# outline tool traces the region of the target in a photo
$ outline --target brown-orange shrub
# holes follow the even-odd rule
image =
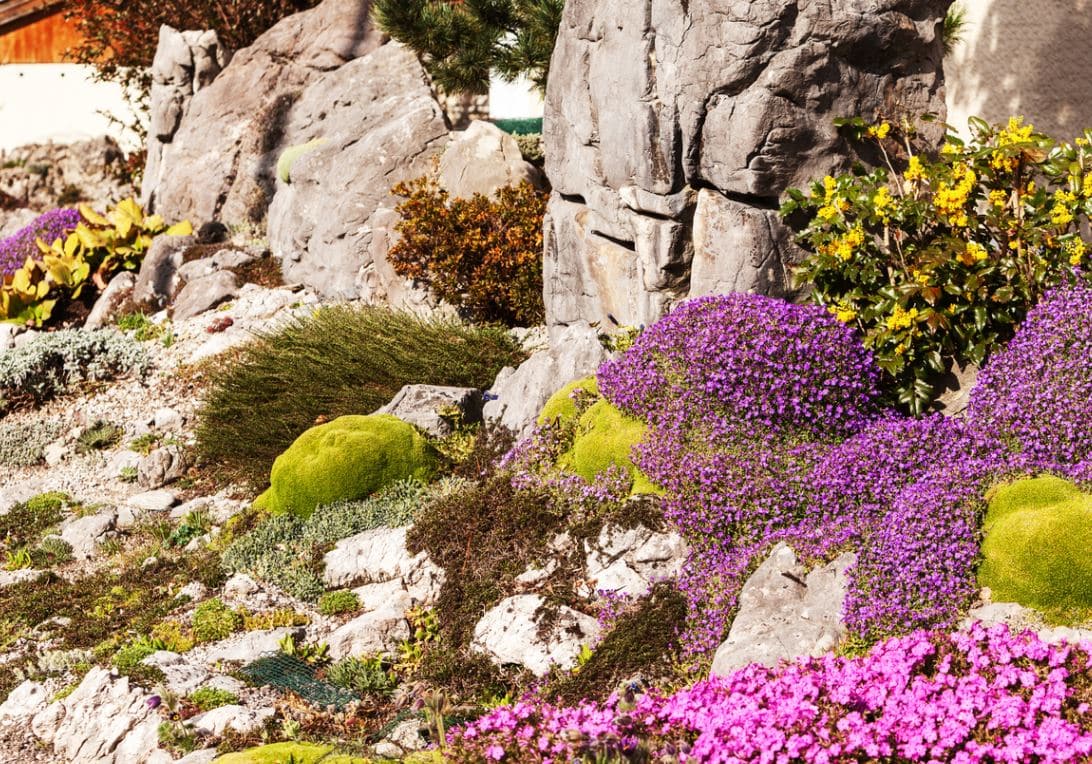
[[[479,322],[500,322],[510,325],[535,325],[544,321],[542,270],[543,226],[547,195],[526,184],[502,188],[492,198],[478,194],[469,199],[453,198],[428,176],[397,185],[392,192],[405,199],[396,207],[402,218],[396,229],[403,236],[388,255],[396,272],[429,288],[435,296],[458,308],[466,317]]]

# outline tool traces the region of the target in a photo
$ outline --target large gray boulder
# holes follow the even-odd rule
[[[725,291],[787,292],[785,268],[800,256],[775,211],[786,190],[849,167],[856,160],[874,164],[879,157],[861,154],[834,128],[834,118],[858,115],[870,120],[899,113],[944,115],[941,24],[950,0],[652,0],[636,9],[620,0],[567,3],[553,56],[546,105],[544,135],[547,173],[554,190],[547,217],[544,272],[547,321],[551,326],[601,321],[610,313],[623,324],[650,323],[682,298]],[[940,140],[941,127],[927,128],[926,140]]]
[[[841,619],[848,584],[847,571],[856,561],[854,553],[844,553],[827,565],[808,572],[790,547],[780,542],[746,582],[739,595],[739,608],[726,641],[717,649],[712,666],[712,676],[723,676],[752,663],[774,666],[781,661],[806,656],[816,656],[832,650],[848,633]]]
[[[116,141],[109,135],[68,144],[54,143],[32,144],[0,152],[0,191],[13,197],[38,214],[59,206],[71,206],[75,199],[91,202],[101,213],[105,204],[132,195],[131,185],[126,179],[126,156]],[[30,222],[33,217],[17,210],[9,213],[0,212],[0,228],[8,235]],[[4,218],[15,221],[9,225]]]
[[[221,45],[216,31],[180,31],[164,24],[160,29],[157,47],[151,70],[150,107],[146,165],[142,183],[141,200],[145,206],[154,206],[156,191],[164,181],[164,153],[176,134],[195,94],[209,85],[228,63],[231,54]]]
[[[502,187],[518,185],[525,182],[543,190],[547,185],[540,170],[524,159],[515,138],[491,123],[483,121],[474,121],[462,132],[454,133],[439,162],[439,184],[454,198],[468,198],[478,194],[489,196]]]
[[[149,166],[151,181],[143,192],[159,213],[172,220],[188,219],[196,225],[213,220],[235,223],[263,220],[273,192],[276,161],[284,148],[303,142],[287,131],[293,107],[310,83],[381,46],[385,38],[369,24],[370,0],[326,0],[316,8],[286,17],[246,49],[236,52],[227,66],[207,85],[196,90],[183,110],[182,119],[155,164]],[[172,112],[161,115],[155,127],[163,134],[172,121]],[[348,87],[339,94],[346,100],[354,100],[354,92]],[[179,50],[182,65],[186,54]]]
[[[269,242],[273,254],[281,258],[285,280],[302,283],[330,298],[362,298],[368,302],[416,308],[429,302],[426,294],[395,273],[386,258],[398,217],[393,211],[399,200],[389,192],[393,184],[429,173],[448,139],[447,123],[418,60],[408,49],[392,42],[312,81],[285,115],[285,133],[300,153],[278,179],[268,218]]]

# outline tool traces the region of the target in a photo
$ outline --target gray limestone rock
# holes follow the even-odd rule
[[[288,16],[258,38],[251,46],[237,52],[207,86],[196,89],[160,159],[144,192],[156,211],[171,220],[189,219],[196,226],[215,219],[230,224],[263,221],[273,194],[277,159],[285,148],[308,141],[288,128],[295,105],[309,85],[383,45],[385,37],[370,25],[370,0],[327,0],[313,9]],[[363,96],[346,81],[336,94],[347,102],[358,102]],[[324,106],[334,108],[333,99]]]
[[[775,211],[786,190],[849,167],[856,160],[875,165],[880,158],[848,142],[834,124],[835,118],[858,115],[868,120],[926,113],[944,115],[941,24],[951,0],[689,0],[653,0],[638,7],[617,0],[566,4],[552,60],[544,127],[546,170],[553,188],[546,227],[545,299],[549,326],[601,320],[607,312],[627,324],[649,323],[685,297],[732,290],[785,294],[785,267],[798,256]],[[940,141],[940,126],[926,128],[925,139]]]
[[[147,491],[153,491],[183,477],[188,466],[184,451],[174,444],[152,450],[148,455],[142,458],[137,467],[137,483]]]
[[[60,198],[76,195],[102,212],[105,203],[126,198],[133,193],[127,180],[125,154],[113,137],[101,137],[69,143],[32,144],[0,152],[0,191],[24,203],[30,212],[17,210],[12,213],[0,212],[0,236],[13,233],[43,212],[58,207]]]
[[[36,736],[51,746],[61,761],[77,764],[127,764],[146,760],[158,746],[157,731],[161,718],[146,706],[144,693],[130,685],[127,677],[114,678],[109,671],[96,666],[86,674],[76,689],[65,699],[51,704],[35,715],[30,726]]]
[[[105,289],[97,299],[84,324],[84,328],[90,330],[103,328],[113,321],[122,305],[131,297],[136,283],[136,276],[131,272],[123,271],[112,278]]]
[[[434,437],[444,437],[452,432],[451,418],[443,413],[453,411],[460,412],[463,424],[475,424],[482,421],[482,391],[473,388],[427,385],[407,385],[402,388],[389,403],[373,413],[392,415],[409,423]]]
[[[515,138],[491,123],[484,121],[473,121],[465,131],[454,133],[439,162],[439,184],[454,198],[469,198],[477,194],[490,196],[502,187],[518,185],[525,182],[539,189],[546,188],[545,179],[538,168],[524,160]]]
[[[809,572],[799,563],[793,549],[780,542],[746,582],[739,595],[739,610],[725,642],[717,649],[711,670],[714,676],[723,676],[752,663],[774,666],[780,661],[821,654],[834,648],[848,632],[841,619],[847,586],[847,571],[856,561],[854,553],[844,553],[829,564]]]
[[[165,24],[160,29],[155,56],[152,62],[147,157],[141,193],[142,205],[155,205],[156,191],[164,181],[165,166],[163,158],[167,145],[171,143],[195,94],[210,84],[230,60],[230,53],[221,45],[216,31],[179,31]]]
[[[396,183],[427,174],[448,139],[447,126],[421,66],[412,53],[396,43],[390,43],[314,80],[302,93],[287,115],[286,130],[294,145],[321,141],[292,164],[290,184],[278,180],[269,213],[269,242],[273,254],[281,258],[285,280],[302,283],[326,297],[361,298],[368,302],[414,307],[428,302],[411,283],[394,273],[385,256],[394,238],[393,227],[400,218],[392,212],[398,201],[389,191]]]
[[[73,556],[78,559],[90,559],[97,554],[98,547],[114,529],[117,521],[117,513],[113,511],[108,511],[72,519],[66,522],[61,528],[60,538],[71,546]]]
[[[217,271],[187,282],[178,293],[174,300],[171,311],[173,320],[179,322],[195,317],[235,298],[238,293],[238,280],[234,273],[227,271]]]
[[[557,616],[545,631],[539,626],[546,600],[535,594],[523,594],[507,598],[488,611],[475,626],[472,649],[485,655],[498,665],[517,664],[525,667],[537,676],[544,676],[554,665],[567,670],[575,665],[582,646],[594,644],[601,630],[596,619],[565,606],[561,607]]]
[[[518,436],[526,435],[534,425],[537,416],[551,395],[570,381],[593,374],[607,356],[595,329],[586,325],[577,325],[559,329],[555,334],[550,348],[535,353],[516,370],[506,369],[501,372],[487,396],[488,400],[484,407],[484,415],[487,420],[496,422],[515,431]]]
[[[151,312],[160,311],[176,294],[181,284],[178,275],[178,270],[182,265],[185,251],[197,241],[195,237],[176,237],[160,236],[155,238],[142,263],[133,288],[131,299],[135,306]]]
[[[640,598],[657,582],[676,578],[681,570],[689,551],[686,541],[676,532],[655,532],[639,524],[636,528],[623,528],[616,526],[605,526],[595,540],[585,541],[587,593],[603,592]]]

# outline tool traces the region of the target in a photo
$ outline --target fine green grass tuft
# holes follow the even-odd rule
[[[310,427],[343,415],[368,414],[387,403],[405,384],[434,384],[488,388],[502,367],[518,365],[525,356],[510,337],[501,329],[471,327],[450,321],[430,320],[375,307],[335,306],[321,309],[243,348],[236,363],[215,368],[198,427],[198,452],[208,463],[222,466],[230,476],[244,479],[256,486],[266,486],[273,461]]]

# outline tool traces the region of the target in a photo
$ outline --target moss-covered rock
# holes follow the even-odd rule
[[[586,410],[580,417],[571,449],[561,458],[559,466],[576,473],[588,481],[613,466],[621,468],[630,474],[633,479],[632,494],[655,493],[659,490],[634,464],[631,458],[632,448],[643,439],[648,429],[645,423],[627,415],[604,399],[600,399]]]
[[[334,753],[333,746],[304,743],[285,742],[267,745],[239,752],[227,754],[214,760],[214,764],[285,764],[290,761],[294,764],[368,764],[366,759]]]
[[[983,560],[978,571],[979,583],[990,588],[993,600],[1013,602],[1064,618],[1064,613],[1087,611],[1092,605],[1092,496],[1083,493],[1074,485],[1056,477],[1045,476],[1019,481],[1001,488],[991,497],[984,525]]]
[[[271,487],[255,501],[258,508],[277,514],[289,512],[307,518],[318,505],[363,498],[397,481],[413,478],[426,482],[436,469],[436,456],[426,440],[410,425],[390,415],[364,416],[345,416],[307,430],[275,461],[271,471]]]
[[[577,416],[577,408],[571,396],[575,390],[580,389],[593,396],[598,396],[598,388],[595,376],[590,376],[572,381],[553,394],[542,409],[538,418],[538,423],[555,422],[562,424],[566,424]]]

